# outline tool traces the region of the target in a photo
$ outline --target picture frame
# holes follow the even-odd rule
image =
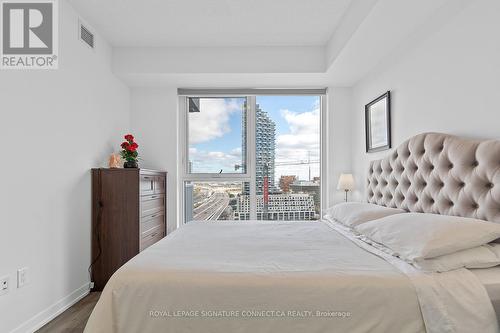
[[[390,91],[387,92],[381,95],[369,103],[365,105],[365,126],[366,152],[369,153],[386,150],[391,148],[391,114]]]

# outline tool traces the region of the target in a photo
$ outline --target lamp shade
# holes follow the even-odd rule
[[[352,174],[341,174],[339,178],[337,189],[339,190],[352,191],[354,188],[354,179]]]

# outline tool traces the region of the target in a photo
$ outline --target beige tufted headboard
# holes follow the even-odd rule
[[[421,212],[477,218],[500,223],[500,141],[489,140],[485,141],[471,140],[445,134],[433,133],[425,133],[413,137],[403,143],[386,158],[371,162],[368,174],[367,202],[384,206],[401,208],[413,212]]]

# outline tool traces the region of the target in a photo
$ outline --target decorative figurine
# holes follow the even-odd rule
[[[109,168],[120,168],[121,166],[121,158],[119,153],[114,153],[110,155],[108,163],[109,164]]]

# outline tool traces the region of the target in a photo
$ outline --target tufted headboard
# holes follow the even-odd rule
[[[500,141],[488,140],[483,141],[466,139],[451,135],[436,133],[425,133],[413,137],[403,143],[386,158],[371,162],[368,173],[367,194],[368,202],[384,206],[401,208],[413,212],[420,212],[469,217],[500,223]]]

